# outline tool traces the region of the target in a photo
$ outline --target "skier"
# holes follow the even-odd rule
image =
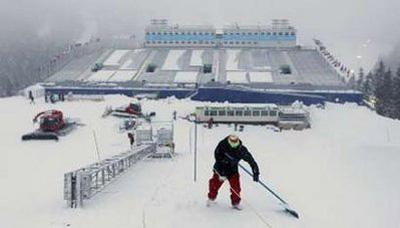
[[[238,136],[234,135],[230,135],[225,138],[221,140],[215,150],[215,163],[213,167],[214,173],[212,177],[209,181],[209,190],[208,195],[207,206],[214,204],[219,190],[225,180],[228,180],[230,185],[232,209],[241,210],[240,201],[241,200],[240,195],[240,184],[238,168],[238,162],[242,159],[249,163],[252,169],[253,175],[253,180],[258,183],[259,177],[259,171],[258,166],[254,159],[246,147],[242,143]]]

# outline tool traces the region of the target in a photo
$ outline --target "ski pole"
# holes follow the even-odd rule
[[[271,189],[264,183],[260,180],[257,182],[266,189],[280,201],[284,204],[283,206],[285,207],[285,211],[290,214],[296,218],[299,218],[299,216],[297,212],[295,210],[291,209],[290,208],[288,203],[279,196]],[[247,173],[248,175],[253,176],[252,173],[243,166],[240,164],[239,163],[239,167]]]

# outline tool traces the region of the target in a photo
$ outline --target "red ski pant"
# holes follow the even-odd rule
[[[235,174],[229,178],[228,179],[230,186],[231,196],[230,194],[232,206],[233,205],[239,204],[241,199],[240,197],[240,193],[241,189],[240,186],[239,173]],[[219,179],[221,178],[220,177],[215,171],[212,177],[209,181],[209,191],[208,195],[209,199],[215,200],[217,196],[218,192],[224,181]]]

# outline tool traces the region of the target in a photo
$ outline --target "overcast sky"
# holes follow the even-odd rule
[[[73,38],[77,40],[92,34],[104,36],[114,34],[130,34],[134,33],[139,37],[143,36],[144,26],[153,18],[164,18],[175,24],[209,24],[220,25],[236,22],[240,24],[265,24],[276,18],[287,18],[299,30],[299,44],[312,45],[312,38],[317,38],[324,42],[330,51],[342,58],[344,62],[356,68],[361,65],[367,68],[381,55],[387,53],[400,39],[400,0],[305,0],[180,0],[11,0],[0,0],[0,43],[21,38],[20,34],[26,34],[44,39],[61,38]]]

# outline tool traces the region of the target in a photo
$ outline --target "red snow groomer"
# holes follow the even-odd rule
[[[58,140],[58,136],[63,136],[67,134],[75,128],[76,122],[72,121],[68,119],[64,119],[62,111],[56,110],[49,110],[42,112],[38,113],[33,119],[33,123],[39,122],[39,129],[31,133],[26,134],[22,136],[22,140]]]
[[[132,118],[136,118],[141,117],[143,116],[141,107],[140,103],[134,103],[132,102],[125,106],[118,107],[114,109],[111,107],[107,107],[102,116],[103,117],[105,117],[111,114],[112,115],[117,117]]]

